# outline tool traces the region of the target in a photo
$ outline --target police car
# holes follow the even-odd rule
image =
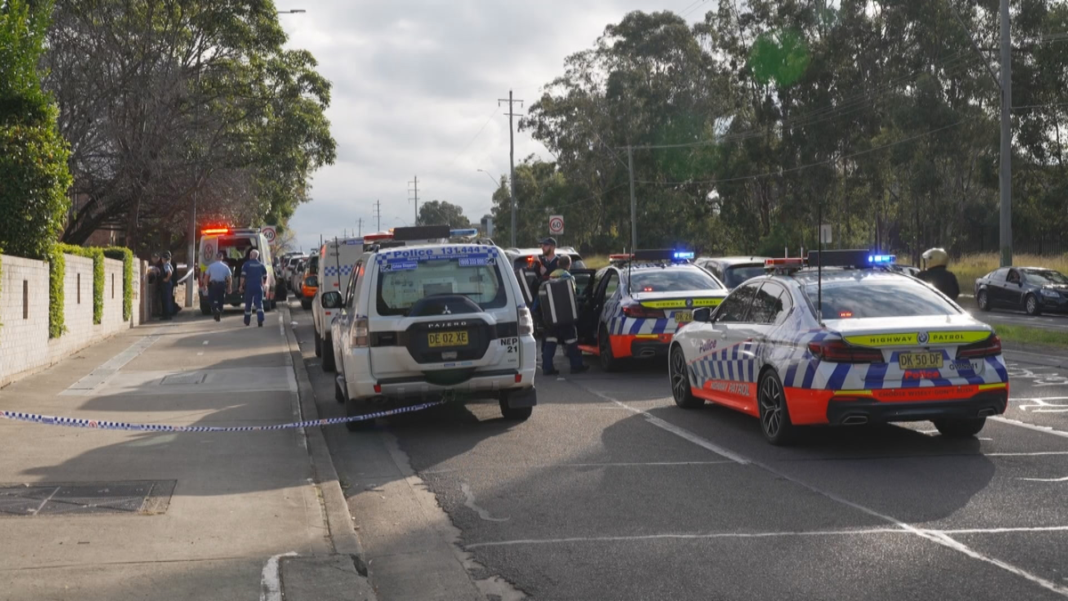
[[[731,293],[715,311],[695,310],[694,321],[675,336],[670,353],[669,372],[673,398],[681,408],[697,408],[707,400],[758,417],[765,438],[774,445],[788,444],[799,426],[821,424],[840,425],[931,420],[944,437],[969,437],[981,431],[987,416],[1004,413],[1010,388],[1000,341],[990,326],[978,321],[935,289],[915,279],[878,266],[893,259],[861,250],[812,253],[807,268],[801,259],[768,259],[769,275],[748,281]]]
[[[386,245],[361,257],[352,271],[344,294],[327,289],[321,296],[324,307],[339,313],[333,323],[332,336],[338,368],[336,395],[350,416],[378,411],[389,406],[440,398],[446,394],[465,399],[485,397],[496,398],[506,419],[528,419],[537,400],[534,385],[536,351],[531,314],[524,303],[518,283],[503,250],[495,246],[475,243],[406,244],[402,246]],[[350,431],[358,429],[367,422],[349,422]],[[403,228],[395,228],[394,237],[399,237]]]
[[[666,356],[674,334],[679,327],[690,322],[695,309],[717,307],[728,292],[722,283],[705,270],[689,263],[693,256],[692,252],[669,250],[640,250],[632,254],[609,255],[610,265],[596,272],[582,295],[578,332],[580,349],[598,356],[602,369],[612,372],[620,368],[622,359]]]

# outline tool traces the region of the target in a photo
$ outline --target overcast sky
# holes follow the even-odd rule
[[[354,231],[362,217],[364,234],[375,230],[374,201],[381,200],[381,229],[412,224],[415,217],[408,184],[418,174],[420,202],[438,199],[460,205],[473,222],[490,211],[495,179],[508,172],[508,121],[506,107],[497,108],[497,100],[514,90],[516,99],[535,100],[542,86],[562,74],[565,56],[590,47],[608,24],[618,22],[627,12],[672,10],[696,22],[716,0],[543,0],[532,2],[499,0],[275,0],[279,10],[305,9],[307,13],[280,15],[293,47],[309,49],[320,62],[319,71],[334,84],[328,116],[338,145],[337,162],[316,172],[310,202],[298,208],[290,223],[305,251],[318,245],[320,235],[331,237]],[[531,154],[551,159],[546,149],[523,132],[516,132],[516,162]]]

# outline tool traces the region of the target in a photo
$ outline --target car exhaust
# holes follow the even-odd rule
[[[852,415],[845,417],[842,421],[842,425],[862,425],[867,424],[869,420],[867,416],[859,415]]]
[[[997,414],[996,409],[988,407],[980,410],[976,413],[978,417],[984,417],[991,416]]]

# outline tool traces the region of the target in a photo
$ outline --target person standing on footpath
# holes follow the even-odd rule
[[[174,302],[174,269],[171,263],[172,256],[170,251],[164,251],[161,255],[160,273],[161,291],[161,320],[171,320],[175,312],[173,308]]]
[[[553,363],[558,344],[564,344],[570,363],[570,373],[575,374],[582,373],[590,369],[584,365],[581,351],[577,344],[577,329],[575,323],[569,323],[564,325],[548,326],[542,348],[542,374],[548,376],[559,374]],[[565,255],[558,257],[558,268],[550,273],[550,281],[565,280],[570,285],[574,295],[574,279],[572,274],[568,271],[571,266],[571,258]]]
[[[232,290],[232,273],[225,261],[225,253],[220,252],[216,254],[215,261],[206,268],[203,279],[208,292],[208,298],[214,320],[220,322],[226,295]]]
[[[240,290],[244,296],[245,309],[244,322],[246,326],[250,326],[252,306],[256,306],[258,327],[262,327],[265,319],[263,308],[264,296],[264,288],[268,275],[267,267],[258,260],[259,256],[259,250],[251,250],[246,261],[241,268]]]

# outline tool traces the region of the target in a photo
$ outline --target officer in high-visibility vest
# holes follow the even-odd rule
[[[263,309],[264,295],[264,290],[268,276],[267,268],[258,259],[260,253],[256,250],[251,250],[248,259],[241,268],[241,281],[240,290],[243,294],[245,306],[244,321],[246,326],[250,326],[252,306],[256,306],[258,326],[262,328],[265,318]]]
[[[575,374],[583,373],[589,369],[583,362],[582,354],[577,345],[577,330],[574,323],[563,325],[551,325],[547,327],[542,347],[542,374],[548,376],[560,373],[554,368],[554,359],[558,344],[564,344],[570,363],[570,373]],[[562,255],[555,261],[557,268],[549,274],[549,281],[563,280],[568,282],[574,294],[574,277],[569,271],[571,264],[570,256]]]

